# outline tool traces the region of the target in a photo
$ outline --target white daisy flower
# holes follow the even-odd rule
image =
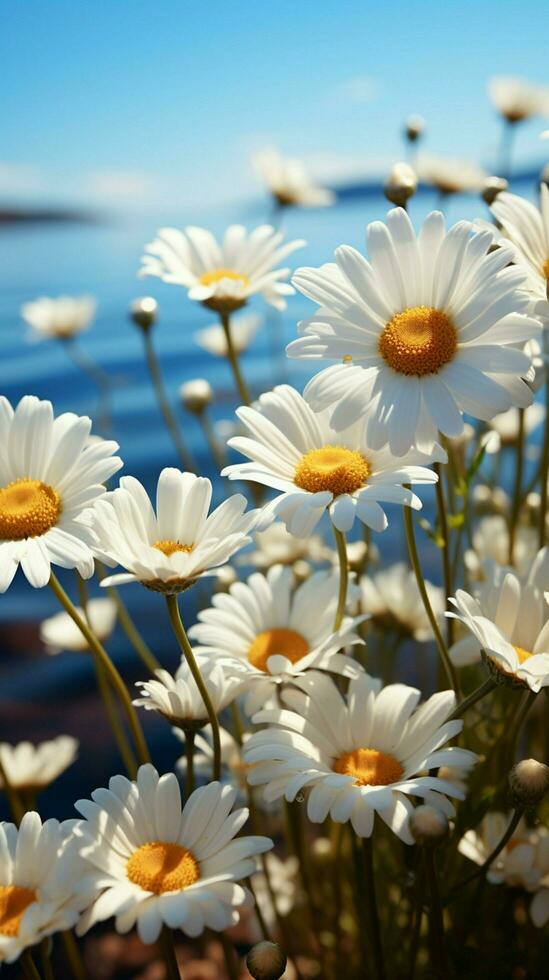
[[[465,566],[470,578],[482,578],[484,566],[487,560],[491,560],[500,565],[507,565],[509,556],[509,529],[507,519],[502,515],[496,514],[483,517],[475,527],[472,539],[473,548],[466,550],[464,557]],[[514,563],[518,573],[522,575],[528,570],[538,550],[538,533],[537,528],[520,524],[516,531],[514,554]],[[491,496],[493,500],[493,490]]]
[[[145,765],[139,769],[135,783],[119,775],[110,780],[108,789],[95,790],[90,801],[80,800],[75,806],[85,819],[74,831],[82,840],[81,854],[92,868],[82,882],[83,890],[93,889],[95,899],[79,924],[78,931],[81,935],[96,923],[115,916],[116,931],[126,934],[136,923],[139,936],[144,943],[152,943],[157,940],[163,925],[182,930],[191,938],[200,935],[206,927],[219,932],[239,922],[239,909],[251,903],[251,895],[238,882],[255,871],[255,856],[272,848],[272,842],[266,837],[251,836],[234,839],[248,817],[247,808],[230,813],[236,796],[236,790],[215,782],[194,791],[182,810],[178,781],[173,773],[160,777],[152,765]]]
[[[414,451],[396,460],[388,448],[378,448],[369,443],[363,418],[344,428],[334,428],[328,413],[315,411],[296,390],[285,384],[260,396],[256,407],[241,407],[236,413],[249,432],[249,437],[233,437],[228,443],[252,461],[230,465],[221,472],[234,480],[249,480],[274,488],[279,494],[262,510],[266,516],[274,515],[284,522],[288,531],[298,537],[308,537],[327,510],[334,527],[341,531],[350,531],[356,517],[375,531],[383,531],[389,525],[381,503],[395,503],[421,509],[421,501],[405,484],[431,484],[437,481],[436,473],[419,464],[446,458],[441,451],[429,456]]]
[[[494,76],[489,83],[489,93],[491,101],[496,109],[509,123],[514,124],[535,116],[549,116],[549,88],[517,77],[509,76]]]
[[[517,409],[513,408],[504,413],[494,416],[490,423],[490,428],[499,435],[500,445],[507,446],[515,444],[519,433],[519,413]],[[545,416],[545,412],[543,406],[537,402],[525,409],[523,417],[524,433],[526,438],[539,427]]]
[[[421,642],[433,640],[433,633],[419,591],[415,575],[406,563],[402,562],[393,565],[371,576],[365,575],[358,581],[361,590],[360,609],[371,618],[373,623],[384,629],[396,630]],[[431,606],[437,618],[443,616],[445,606],[444,591],[427,580],[425,584]]]
[[[20,564],[30,585],[41,588],[49,582],[52,564],[67,568],[77,568],[81,577],[88,578],[93,574],[94,566],[92,551],[93,535],[88,525],[91,505],[106,491],[103,485],[122,465],[120,458],[112,454],[118,449],[117,443],[102,440],[89,444],[91,420],[68,412],[54,419],[52,404],[32,396],[23,397],[14,410],[6,397],[0,396],[0,592],[6,592]]]
[[[97,304],[93,297],[89,296],[74,297],[66,296],[61,296],[56,298],[42,297],[30,302],[25,303],[21,308],[21,316],[32,329],[32,336],[36,339],[58,338],[66,340],[86,330],[90,326],[95,314]]]
[[[251,880],[256,901],[270,930],[275,930],[277,926],[277,915],[284,917],[290,913],[299,900],[299,886],[298,882],[299,868],[299,862],[296,856],[292,855],[281,859],[273,852],[269,852],[265,858],[270,888],[263,870],[256,871]],[[273,907],[273,902],[271,895],[276,903],[276,911]]]
[[[284,156],[274,149],[266,149],[254,155],[252,162],[260,178],[279,206],[316,207],[324,207],[333,204],[337,196],[331,191],[317,185],[312,179],[301,161]]]
[[[531,202],[520,196],[506,192],[499,194],[490,209],[514,248],[514,260],[527,278],[527,285],[536,303],[535,311],[546,318],[549,313],[547,302],[547,282],[549,278],[549,187],[543,182],[540,187],[540,209]]]
[[[164,669],[155,670],[155,679],[136,683],[137,687],[141,688],[142,696],[133,701],[134,705],[161,713],[170,724],[186,729],[203,727],[208,722],[208,714],[201,695],[187,663],[184,659],[174,676]],[[207,656],[200,656],[199,651],[195,651],[198,667],[217,715],[232,702],[243,686],[243,680],[224,668],[222,664]]]
[[[445,195],[479,192],[484,185],[487,176],[484,170],[472,161],[460,160],[425,154],[421,154],[415,164],[419,177],[421,181],[436,188],[440,194]]]
[[[12,963],[27,948],[39,943],[42,939],[56,932],[72,928],[77,922],[83,903],[77,893],[77,885],[82,873],[82,862],[75,850],[72,838],[68,837],[69,823],[61,824],[54,818],[42,823],[39,814],[31,811],[24,815],[19,828],[10,823],[0,823],[0,962]]]
[[[155,239],[146,246],[139,276],[155,275],[167,282],[187,287],[189,299],[199,301],[208,308],[226,314],[242,308],[252,296],[259,294],[271,305],[282,311],[286,306],[285,297],[295,292],[286,281],[290,272],[289,268],[276,268],[288,255],[305,244],[301,239],[282,244],[284,235],[269,225],[259,226],[249,234],[242,225],[231,225],[226,231],[222,244],[218,243],[212,233],[205,229],[189,226],[182,231],[174,228],[162,228]]]
[[[540,323],[524,315],[530,303],[524,271],[510,266],[514,251],[509,245],[488,254],[493,233],[476,229],[470,222],[460,221],[446,233],[442,213],[434,212],[427,217],[417,238],[405,210],[390,210],[385,224],[376,220],[366,228],[370,262],[348,245],[336,250],[336,263],[296,271],[293,281],[297,288],[321,308],[300,326],[301,337],[288,345],[288,356],[341,362],[317,374],[306,387],[304,395],[315,411],[332,407],[331,423],[338,431],[361,419],[369,402],[373,403],[368,420],[367,442],[376,450],[388,442],[394,454],[403,455],[414,444],[422,451],[429,451],[441,432],[453,439],[463,431],[462,412],[486,420],[514,405],[526,407],[533,399],[526,381],[534,376],[530,358],[515,347],[540,334]]]
[[[210,655],[215,662],[224,663],[236,670],[236,676],[243,677],[249,690],[245,703],[246,712],[253,713],[275,693],[281,684],[290,682],[312,668],[322,669],[349,677],[357,675],[362,669],[340,650],[363,642],[355,630],[362,618],[345,617],[340,629],[334,633],[333,626],[338,599],[339,577],[337,573],[324,571],[315,573],[294,591],[292,569],[279,565],[271,567],[266,576],[256,572],[244,583],[237,583],[230,588],[229,594],[213,596],[213,606],[198,613],[199,622],[190,629],[189,635],[197,644],[195,652]]]
[[[538,554],[527,574],[522,578],[513,570],[493,564],[487,566],[486,580],[480,585],[475,597],[459,589],[454,599],[450,599],[458,612],[446,614],[460,620],[472,633],[472,640],[462,641],[451,650],[454,662],[463,665],[479,658],[482,650],[491,669],[497,677],[510,679],[536,692],[549,685],[549,606],[543,590],[549,580],[549,548],[544,548]]]
[[[270,568],[273,564],[292,565],[298,562],[314,562],[333,561],[334,551],[326,545],[321,535],[312,535],[305,539],[296,537],[288,532],[282,523],[275,522],[264,531],[258,532],[253,536],[254,550],[238,557],[237,564],[249,564],[263,570]]]
[[[216,574],[211,570],[226,563],[236,552],[250,541],[249,533],[257,521],[258,511],[244,513],[247,502],[243,495],[233,495],[207,516],[213,491],[210,480],[171,468],[164,468],[158,481],[155,513],[148,495],[139,481],[132,477],[121,478],[120,487],[105,496],[95,507],[93,525],[98,540],[97,555],[110,566],[120,564],[127,572],[102,579],[101,586],[137,581],[156,591],[176,593],[187,588],[203,575]]]
[[[240,354],[247,350],[254,339],[263,322],[262,318],[254,313],[247,313],[231,318],[231,338],[233,347],[236,354]],[[220,324],[214,324],[195,333],[193,337],[198,345],[212,355],[219,357],[228,357],[228,350],[226,333]]]
[[[413,843],[407,820],[414,808],[407,796],[416,796],[450,815],[455,811],[447,796],[463,798],[463,794],[454,783],[419,773],[445,765],[465,765],[477,759],[472,752],[456,747],[444,747],[462,728],[462,720],[446,721],[457,703],[453,691],[438,692],[415,711],[421,693],[403,684],[392,684],[382,689],[380,681],[365,674],[351,680],[346,700],[331,679],[313,670],[296,682],[302,690],[286,689],[281,697],[288,707],[261,711],[252,720],[271,726],[253,735],[244,748],[244,760],[252,766],[247,778],[251,785],[265,785],[265,798],[270,801],[284,797],[291,802],[304,787],[312,787],[308,800],[307,814],[312,822],[321,823],[329,816],[336,822],[350,822],[358,836],[368,837],[372,834],[375,812],[406,843]]]
[[[89,649],[85,638],[68,613],[62,611],[45,620],[40,624],[40,638],[45,647],[48,654],[57,654],[63,651],[83,652]],[[96,637],[103,643],[108,639],[114,629],[116,623],[117,611],[116,603],[110,598],[94,598],[89,600],[85,610],[77,607],[77,612],[82,619],[87,619]]]
[[[26,740],[14,745],[7,743],[0,743],[0,760],[10,785],[19,792],[36,794],[56,780],[75,761],[78,750],[78,741],[71,736],[64,735],[34,745]],[[2,782],[0,777],[0,787]]]

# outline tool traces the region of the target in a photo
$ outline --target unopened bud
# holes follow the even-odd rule
[[[447,836],[449,829],[448,821],[446,815],[434,807],[427,805],[421,805],[416,807],[409,820],[410,831],[416,844],[427,846],[437,846]]]
[[[214,592],[219,593],[227,592],[232,585],[236,582],[238,576],[234,568],[230,565],[226,565],[217,569],[216,572],[214,588]]]
[[[310,577],[312,569],[310,564],[305,559],[297,559],[293,565],[293,570],[296,582],[300,583],[305,581]]]
[[[212,403],[214,395],[213,390],[209,382],[205,379],[195,379],[182,384],[179,389],[179,395],[183,405],[189,412],[199,415]]]
[[[413,142],[417,141],[422,135],[425,129],[425,119],[419,115],[412,115],[406,120],[405,127],[405,134],[408,141]]]
[[[130,317],[137,326],[146,331],[152,327],[156,320],[158,308],[157,301],[151,297],[142,297],[132,301],[129,308]]]
[[[485,179],[481,192],[481,195],[486,204],[489,206],[494,202],[499,193],[508,190],[508,182],[505,178],[494,176],[490,176]]]
[[[540,803],[549,791],[549,766],[530,758],[517,763],[510,772],[509,781],[512,805],[516,808],[528,808],[533,807]]]
[[[254,946],[247,955],[246,960],[246,965],[251,976],[256,980],[278,980],[285,972],[287,963],[287,959],[286,955],[280,946],[276,943],[266,941],[262,941]]]
[[[417,189],[417,177],[413,169],[407,163],[401,162],[394,165],[391,169],[384,186],[384,191],[385,195],[389,201],[397,206],[405,207],[408,200],[413,196]]]

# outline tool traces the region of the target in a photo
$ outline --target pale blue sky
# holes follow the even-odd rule
[[[428,120],[428,150],[477,158],[492,168],[500,129],[487,97],[486,83],[491,74],[516,74],[549,84],[546,50],[549,17],[545,0],[463,0],[459,2],[382,2],[378,0],[295,0],[192,3],[176,0],[21,0],[5,7],[1,62],[4,111],[0,152],[0,199],[67,200],[112,200],[124,184],[128,202],[217,202],[253,196],[257,188],[248,163],[250,151],[269,144],[309,159],[326,174],[361,169],[381,173],[402,154],[399,131],[404,116],[419,111]],[[544,124],[538,121],[521,126],[516,157],[543,162],[545,153],[537,137]]]

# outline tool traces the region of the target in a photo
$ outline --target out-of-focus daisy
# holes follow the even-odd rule
[[[155,670],[155,678],[137,684],[143,694],[132,703],[145,709],[159,712],[170,724],[186,729],[195,729],[203,727],[208,722],[208,713],[201,695],[186,661],[183,661],[174,676],[164,669]],[[215,711],[218,715],[228,704],[232,702],[243,686],[242,679],[224,668],[222,664],[206,656],[200,657],[197,650],[197,663]]]
[[[45,646],[47,654],[56,654],[62,651],[70,651],[81,652],[89,649],[85,638],[70,616],[66,612],[62,611],[41,622],[40,629],[40,639]],[[89,600],[85,609],[77,608],[78,615],[82,618],[88,620],[95,635],[102,643],[107,640],[115,627],[117,612],[116,602],[109,598],[94,598]]]
[[[32,336],[36,339],[56,338],[66,340],[86,330],[90,325],[94,317],[97,303],[92,296],[73,297],[61,296],[56,298],[42,297],[30,302],[25,303],[21,308],[21,316],[32,329]]]
[[[494,76],[489,83],[489,93],[492,103],[501,116],[510,124],[514,124],[535,116],[549,116],[549,87],[539,85],[518,77],[508,76]]]
[[[269,852],[265,859],[270,886],[267,883],[266,875],[263,870],[256,871],[251,880],[256,900],[267,924],[272,929],[276,928],[277,914],[283,917],[288,915],[296,904],[299,898],[298,878],[299,872],[299,860],[293,855],[281,859],[273,852]],[[276,911],[273,907],[273,896],[276,903]]]
[[[120,564],[127,572],[102,579],[101,586],[137,581],[156,591],[176,593],[187,588],[203,575],[215,574],[212,570],[229,561],[233,554],[250,541],[249,533],[257,520],[257,510],[245,514],[246,500],[243,495],[232,495],[208,516],[212,493],[210,480],[171,468],[164,468],[158,480],[155,512],[146,491],[138,480],[132,477],[121,478],[119,487],[98,503],[94,512],[94,528],[98,540],[96,552],[109,566]]]
[[[373,624],[385,629],[394,630],[418,641],[429,641],[434,637],[419,591],[415,575],[405,563],[398,563],[371,576],[365,575],[358,581],[361,591],[360,606],[362,611],[370,616]],[[442,617],[445,610],[444,591],[427,580],[425,583],[431,607],[437,617]]]
[[[435,188],[442,195],[448,195],[460,193],[472,193],[480,191],[486,181],[486,174],[481,167],[470,161],[453,159],[431,155],[422,154],[416,162],[416,168],[421,181]]]
[[[505,192],[499,195],[491,206],[491,211],[502,227],[504,232],[514,247],[515,254],[513,259],[524,272],[528,287],[536,303],[536,312],[547,315],[549,311],[547,304],[547,284],[549,277],[549,187],[543,182],[540,187],[540,209],[531,202],[517,195]]]
[[[253,713],[275,693],[281,683],[290,682],[312,668],[322,669],[349,677],[358,675],[361,668],[340,650],[362,642],[355,630],[361,619],[346,617],[340,629],[334,633],[333,626],[338,597],[339,575],[333,572],[317,572],[294,591],[292,569],[278,565],[271,568],[265,576],[256,572],[244,583],[236,583],[229,591],[229,595],[214,595],[211,608],[200,611],[198,615],[199,622],[190,629],[189,636],[197,643],[196,652],[209,655],[213,660],[233,666],[237,675],[243,677],[249,690],[245,704],[247,713]]]
[[[187,287],[189,297],[218,312],[229,313],[243,307],[252,296],[259,294],[271,305],[281,310],[286,306],[285,297],[294,291],[287,281],[290,270],[286,268],[275,268],[291,253],[305,244],[301,239],[282,244],[284,235],[268,224],[259,226],[249,234],[242,225],[232,225],[226,230],[223,242],[219,244],[212,233],[202,228],[188,226],[185,230],[161,228],[153,241],[146,246],[139,276],[155,275],[167,282]]]
[[[482,517],[475,527],[472,540],[473,548],[467,549],[464,556],[465,566],[471,578],[482,578],[484,565],[487,560],[491,560],[500,565],[507,565],[509,556],[509,532],[507,520],[504,516],[497,514]],[[516,531],[514,554],[514,563],[518,573],[523,574],[530,566],[537,552],[538,538],[537,528],[520,524]]]
[[[431,770],[443,765],[466,765],[477,758],[471,752],[445,744],[462,729],[462,720],[446,721],[455,706],[455,696],[452,691],[438,692],[416,710],[420,695],[419,690],[400,684],[392,684],[382,689],[380,681],[364,674],[350,682],[347,700],[342,696],[333,681],[313,670],[298,682],[300,690],[287,689],[281,697],[288,707],[261,711],[254,718],[254,722],[268,724],[268,728],[254,734],[244,748],[244,758],[251,766],[247,779],[251,785],[264,785],[267,801],[284,797],[291,802],[304,787],[310,787],[307,810],[311,822],[322,823],[329,815],[336,822],[350,822],[358,836],[368,837],[372,834],[375,812],[406,843],[413,843],[407,821],[413,808],[408,796],[423,798],[448,814],[454,811],[446,796],[464,798],[457,785],[434,776],[418,775],[424,770]]]
[[[52,933],[72,928],[76,923],[83,903],[76,889],[82,873],[82,864],[68,834],[68,827],[53,819],[42,823],[38,813],[30,811],[24,815],[19,828],[10,823],[0,823],[0,962],[12,963],[27,948],[33,946]]]
[[[63,735],[36,745],[26,741],[13,745],[4,742],[0,744],[0,760],[10,785],[19,792],[36,794],[52,783],[75,761],[78,750],[78,741],[71,736]]]
[[[331,561],[334,554],[333,550],[326,545],[321,535],[312,535],[305,539],[296,537],[288,532],[283,523],[275,522],[264,531],[258,532],[253,536],[254,550],[239,556],[236,564],[250,564],[260,569],[267,569],[275,564],[292,565],[298,562],[314,562]]]
[[[369,443],[363,418],[344,428],[334,428],[327,412],[315,412],[296,390],[285,384],[260,397],[255,407],[242,407],[236,412],[250,434],[246,437],[234,437],[228,443],[252,461],[227,466],[221,473],[232,479],[249,480],[274,488],[279,495],[263,509],[266,515],[274,515],[283,520],[289,532],[303,538],[311,533],[327,509],[334,526],[341,531],[350,531],[356,517],[375,531],[383,531],[389,524],[381,503],[393,503],[421,509],[421,500],[404,484],[428,484],[437,482],[436,474],[422,465],[445,457],[444,452],[428,456],[414,451],[396,460],[388,448],[377,448]]]
[[[507,446],[515,444],[519,433],[519,414],[518,410],[513,408],[504,413],[494,416],[490,423],[490,427],[499,437],[500,446]],[[527,408],[524,412],[523,421],[525,438],[527,437],[540,425],[543,420],[545,413],[543,406],[537,402]]]
[[[336,197],[333,192],[317,185],[309,175],[304,165],[301,161],[284,156],[274,149],[266,149],[254,155],[252,162],[259,176],[268,191],[280,207],[294,206],[301,207],[323,207],[334,204]]]
[[[101,440],[89,443],[91,419],[66,413],[54,419],[52,403],[30,396],[23,397],[14,410],[6,398],[0,395],[0,592],[6,592],[20,564],[30,585],[41,588],[49,582],[52,564],[67,568],[77,568],[81,577],[90,578],[94,569],[91,547],[93,536],[88,525],[90,508],[105,491],[104,482],[122,466],[122,460],[112,454],[119,448],[115,442]]]
[[[463,664],[479,658],[482,650],[492,671],[499,677],[507,678],[529,687],[535,692],[549,684],[549,606],[543,592],[549,580],[549,548],[540,551],[527,574],[522,579],[513,571],[492,563],[487,566],[486,577],[474,597],[460,589],[451,601],[458,612],[448,614],[456,617],[472,632],[478,656],[474,657],[474,645],[463,641],[453,651],[454,661]]]
[[[404,130],[406,138],[409,142],[414,143],[421,138],[425,130],[426,124],[424,117],[418,114],[412,114],[405,120]]]
[[[254,313],[246,313],[231,319],[231,337],[234,350],[237,354],[241,354],[250,346],[263,322],[261,317]],[[227,337],[223,328],[219,323],[213,325],[194,333],[194,339],[198,345],[212,355],[219,357],[228,357]]]
[[[236,790],[215,782],[195,790],[182,809],[177,777],[172,773],[160,777],[152,765],[139,768],[136,782],[130,783],[124,776],[114,776],[109,783],[109,789],[95,790],[91,801],[81,800],[75,806],[85,819],[74,828],[82,843],[81,852],[91,869],[81,882],[82,890],[94,892],[94,901],[79,923],[78,931],[81,935],[96,923],[114,916],[117,932],[126,933],[135,925],[142,942],[154,943],[164,925],[183,930],[188,936],[199,936],[206,927],[219,931],[239,922],[239,909],[251,903],[251,895],[238,882],[255,871],[255,856],[270,849],[272,842],[266,837],[251,836],[234,839],[248,817],[247,808],[230,813],[236,796]]]
[[[226,729],[220,726],[222,780],[238,786],[243,793],[246,788],[246,768],[242,760],[241,747],[235,737]],[[193,769],[197,777],[205,777],[209,778],[212,771],[213,751],[212,730],[209,724],[196,733],[194,738]],[[186,753],[177,760],[176,766],[183,775],[187,773],[187,762]],[[180,741],[185,742],[185,733],[179,728],[174,728],[173,733]],[[249,737],[249,733],[243,733],[244,740]]]
[[[515,252],[507,245],[488,255],[493,235],[462,220],[446,233],[442,213],[429,214],[417,238],[405,210],[395,208],[387,215],[387,224],[376,221],[367,227],[368,261],[350,245],[336,249],[336,263],[298,270],[292,281],[301,292],[320,306],[318,311],[300,326],[301,337],[288,346],[288,356],[340,362],[316,375],[305,388],[305,397],[315,411],[331,407],[333,427],[340,431],[361,418],[372,401],[367,424],[367,442],[374,450],[389,442],[392,452],[401,456],[415,444],[421,451],[430,451],[440,432],[454,438],[463,432],[462,412],[486,420],[514,405],[525,407],[533,400],[526,380],[534,377],[530,358],[516,347],[539,335],[539,321],[524,315],[530,303],[524,271],[509,265]]]

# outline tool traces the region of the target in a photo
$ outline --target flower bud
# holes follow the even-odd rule
[[[214,581],[214,593],[223,593],[228,591],[230,587],[237,581],[238,576],[234,568],[230,565],[226,565],[217,569]]]
[[[256,980],[278,980],[285,972],[287,963],[287,959],[286,955],[280,946],[276,943],[267,941],[263,941],[258,943],[251,949],[246,958],[246,965],[251,976]]]
[[[517,763],[510,772],[509,781],[512,803],[515,808],[528,808],[533,807],[540,803],[549,791],[549,767],[531,758]]]
[[[404,207],[409,199],[413,196],[417,189],[417,177],[413,169],[407,163],[401,162],[394,165],[390,171],[384,186],[384,193],[388,200],[395,205]]]
[[[490,176],[485,179],[484,184],[481,190],[481,195],[486,204],[489,206],[494,202],[498,194],[508,189],[508,182],[505,178],[494,176]]]
[[[405,121],[405,134],[408,141],[412,143],[417,141],[422,135],[425,129],[425,121],[423,117],[419,115],[412,115]]]
[[[179,389],[179,395],[185,409],[190,412],[199,415],[212,403],[214,395],[213,390],[209,382],[205,379],[195,379],[182,384]]]
[[[158,307],[157,301],[151,297],[142,297],[132,301],[129,308],[129,313],[131,318],[135,325],[141,328],[142,330],[147,331],[152,327],[156,320]]]
[[[437,846],[448,835],[449,827],[447,818],[444,813],[432,806],[426,805],[417,806],[410,817],[409,825],[412,836],[416,844],[427,846]]]

